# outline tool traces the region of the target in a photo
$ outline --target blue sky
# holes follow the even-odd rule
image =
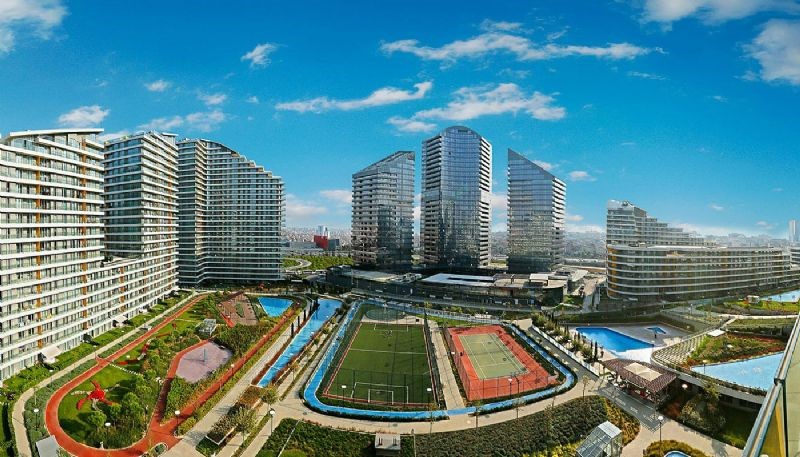
[[[448,125],[468,125],[494,144],[494,226],[504,227],[506,149],[510,147],[545,165],[568,183],[568,218],[571,230],[603,229],[607,199],[629,199],[662,219],[707,233],[767,233],[785,237],[787,219],[800,216],[797,175],[800,139],[800,2],[781,0],[496,1],[492,2],[346,2],[198,2],[118,1],[1,0],[0,11],[0,131],[71,126],[99,126],[114,134],[154,128],[223,142],[283,177],[286,183],[288,226],[349,226],[350,174],[397,150],[420,150],[420,141]]]

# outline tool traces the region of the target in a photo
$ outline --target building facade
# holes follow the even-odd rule
[[[459,268],[475,268],[488,265],[491,221],[492,145],[476,132],[466,127],[454,126],[446,129],[439,134],[424,141],[422,145],[422,169],[421,238],[424,264],[434,267]]]
[[[648,216],[645,211],[629,203],[611,201],[608,206],[607,231],[607,293],[610,298],[640,302],[655,301],[671,301],[754,294],[760,291],[793,286],[800,283],[800,267],[792,264],[790,254],[781,248],[765,247],[728,247],[707,243],[704,239],[668,225]]]
[[[513,150],[508,149],[508,268],[510,272],[532,272],[549,271],[564,261],[565,245],[565,212],[566,186],[564,182],[533,162]]]
[[[194,286],[205,281],[226,282],[262,282],[282,279],[282,249],[281,240],[284,223],[284,181],[223,144],[203,139],[187,139],[177,143],[180,158],[178,178],[179,198],[178,250],[179,254],[179,283]]]
[[[406,269],[411,267],[413,247],[413,212],[415,157],[414,152],[399,151],[363,169],[352,175],[352,250],[353,260],[356,265],[370,266],[392,269]]]
[[[108,157],[101,142],[96,139],[101,129],[72,129],[13,132],[0,141],[0,382],[17,372],[42,360],[51,361],[59,354],[129,318],[176,289],[174,255],[157,249],[148,255],[116,257],[106,250],[104,222],[112,213],[104,213],[104,166]]]

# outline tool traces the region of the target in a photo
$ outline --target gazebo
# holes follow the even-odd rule
[[[667,387],[677,378],[675,374],[665,369],[646,362],[626,359],[613,359],[600,362],[618,377],[618,382],[613,383],[630,394],[658,404],[665,400]]]

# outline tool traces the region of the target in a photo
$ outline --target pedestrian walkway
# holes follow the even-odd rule
[[[446,409],[450,410],[464,408],[465,404],[463,399],[460,393],[455,375],[451,367],[449,356],[449,350],[445,344],[441,329],[436,321],[428,319],[435,352],[434,356],[437,364],[440,377],[439,381],[444,394]]]
[[[51,383],[53,380],[60,379],[77,367],[86,362],[97,358],[96,351],[87,355],[42,381],[33,388],[27,390],[16,400],[12,414],[12,419],[15,424],[15,431],[14,436],[18,457],[32,457],[31,450],[31,446],[26,432],[23,418],[25,404],[32,396],[36,389],[40,389]],[[149,326],[171,313],[175,315],[180,314],[176,312],[173,313],[174,309],[191,300],[197,296],[197,292],[193,292],[190,296],[186,297],[183,301],[168,309],[144,323],[143,326]],[[98,349],[109,348],[121,343],[137,330],[134,329]]]

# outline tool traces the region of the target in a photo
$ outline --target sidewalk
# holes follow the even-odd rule
[[[32,397],[34,390],[44,387],[55,379],[59,379],[81,364],[94,359],[97,352],[102,349],[112,347],[120,343],[137,331],[134,329],[129,332],[89,354],[37,384],[34,388],[27,389],[16,401],[12,413],[12,420],[14,423],[14,436],[17,449],[17,455],[20,457],[32,457],[30,444],[28,438],[23,419],[24,407],[28,399]],[[148,321],[144,325],[150,325],[176,309],[178,309],[198,295],[197,291],[193,291],[188,297]]]

